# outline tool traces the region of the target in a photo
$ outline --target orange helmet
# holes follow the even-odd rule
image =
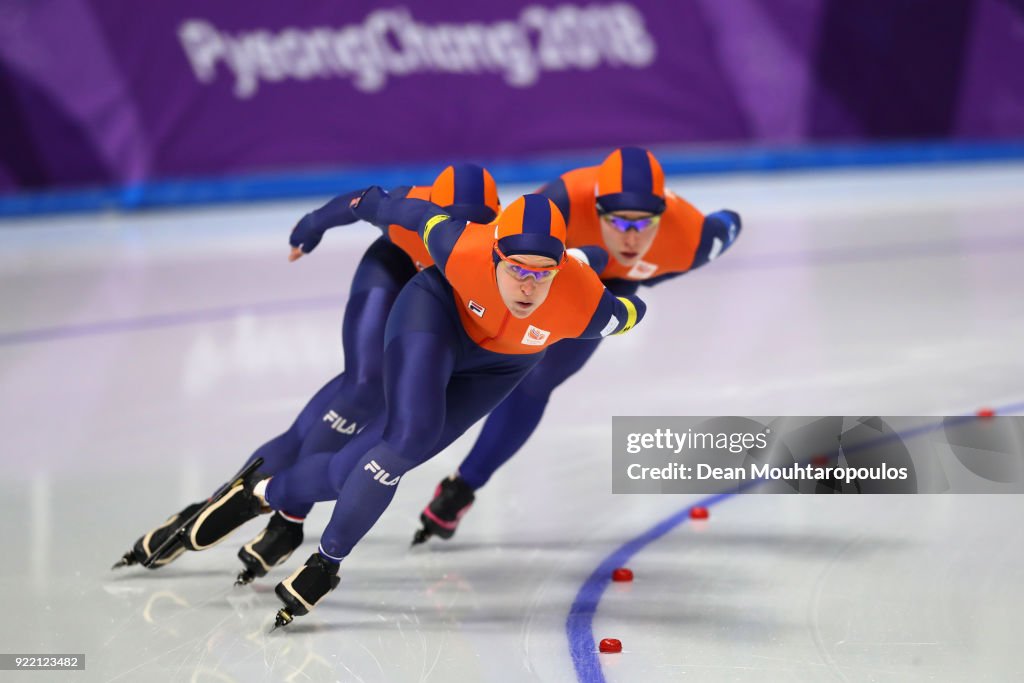
[[[659,163],[651,152],[638,147],[623,147],[616,150],[603,161],[598,170],[596,197],[598,212],[603,213],[618,211],[642,211],[660,215],[665,209],[664,173]]]
[[[485,224],[490,223],[501,210],[496,183],[491,174],[483,167],[468,163],[458,163],[446,167],[437,177],[431,187],[430,201],[444,208],[454,218],[471,222]]]

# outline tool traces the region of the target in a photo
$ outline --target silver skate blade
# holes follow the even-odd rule
[[[134,565],[136,563],[132,551],[127,551],[117,562],[112,565],[111,570],[116,570],[120,568]]]
[[[245,569],[239,573],[234,584],[236,587],[248,585],[252,583],[256,577],[252,571]]]
[[[286,626],[292,622],[294,618],[287,608],[281,608],[275,615],[275,621],[274,625],[268,633],[269,634],[284,626]]]

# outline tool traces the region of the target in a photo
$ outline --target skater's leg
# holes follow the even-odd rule
[[[539,424],[552,391],[582,367],[597,348],[600,340],[566,339],[550,347],[540,361],[499,405],[488,416],[474,446],[454,474],[442,480],[435,489],[433,497],[420,514],[421,529],[414,535],[413,544],[422,543],[432,536],[448,539],[453,536],[461,519],[475,500],[475,490],[483,486],[494,472],[522,447]]]
[[[236,585],[243,585],[267,574],[272,567],[284,563],[303,541],[303,522],[316,501],[336,500],[337,493],[327,477],[328,465],[335,454],[332,450],[301,454],[294,465],[276,474],[267,483],[264,498],[268,505],[277,511],[271,517],[266,527],[255,537],[239,549],[238,556],[244,567],[236,579]],[[314,430],[304,444],[330,448],[336,444],[341,449],[339,434],[332,429],[325,439],[322,433],[329,430]],[[364,429],[350,444],[358,440],[379,438],[380,430],[370,427]],[[320,438],[313,436],[321,431]]]
[[[282,494],[276,507],[294,521],[304,519],[315,501],[335,499],[337,492],[317,485],[327,483],[326,477],[318,475],[325,471],[327,461],[383,410],[382,360],[386,320],[402,287],[417,271],[408,256],[387,240],[379,239],[371,245],[361,260],[353,279],[343,318],[342,335],[345,371],[337,377],[308,404],[291,430],[278,439],[286,441],[290,459],[285,467],[261,468],[266,474],[277,474],[285,471],[298,461],[300,468],[289,477],[292,482],[302,482],[288,494]],[[284,437],[297,436],[297,440]]]
[[[365,452],[380,440],[383,429],[383,416],[371,423],[344,447],[337,452],[322,452],[306,455],[294,466],[272,477],[268,483],[266,491],[266,501],[275,510],[289,511],[301,509],[321,501],[334,501],[337,497],[337,490],[328,473],[333,459],[348,447],[354,452]]]
[[[402,288],[417,272],[410,258],[390,241],[380,238],[368,248],[355,272],[343,318],[342,335],[345,369],[340,384],[309,435],[303,437],[301,456],[326,451],[338,451],[374,417],[380,414],[385,403],[382,380],[384,339],[387,319]]]
[[[381,411],[383,402],[380,355],[382,350],[384,323],[394,299],[394,293],[383,287],[354,293],[346,310],[346,329],[354,330],[343,335],[346,341],[346,371],[334,379],[311,400],[288,431],[257,450],[252,457],[263,457],[267,463],[260,470],[266,474],[277,475],[289,473],[286,479],[297,484],[289,494],[280,495],[274,507],[294,518],[305,518],[315,501],[335,499],[336,494],[322,475],[331,456],[356,434],[359,428],[365,427],[371,416]]]
[[[270,475],[283,471],[294,464],[300,453],[304,440],[323,417],[331,400],[335,397],[342,384],[343,375],[338,375],[326,384],[308,401],[287,431],[272,439],[261,446],[249,457],[246,464],[258,458],[263,458],[264,462],[259,470],[264,473]]]
[[[446,411],[445,393],[455,362],[455,348],[448,338],[427,332],[411,332],[393,340],[385,352],[387,366],[386,377],[387,406],[386,424],[380,440],[368,449],[345,448],[330,462],[329,475],[337,500],[332,518],[321,540],[321,551],[330,558],[336,560],[346,555],[354,544],[365,534],[390,503],[401,475],[430,455],[443,430]]]
[[[294,518],[305,518],[315,501],[333,500],[337,495],[322,475],[330,458],[367,425],[383,408],[383,391],[381,374],[384,324],[397,292],[385,287],[378,287],[353,293],[346,308],[343,337],[345,350],[346,370],[333,384],[331,395],[317,405],[316,412],[308,416],[309,425],[297,446],[291,467],[278,469],[267,474],[289,473],[287,480],[291,482],[290,493],[281,493],[273,505]]]
[[[454,375],[443,386],[444,373],[430,379],[443,389],[426,392],[422,381],[413,381],[405,385],[388,383],[388,424],[381,442],[356,462],[332,460],[331,480],[341,484],[334,512],[321,540],[321,551],[335,559],[344,557],[373,524],[390,502],[400,476],[444,449],[504,398],[541,356],[537,355],[518,358],[499,373],[468,376]],[[411,368],[400,374],[401,378],[409,378],[424,371],[415,353],[396,348],[394,344],[387,351],[389,362],[393,357]],[[356,475],[365,472],[378,483],[387,482],[386,486],[373,485],[371,479]],[[392,394],[399,398],[392,414]],[[423,342],[415,342],[422,349]]]
[[[526,442],[540,423],[551,393],[566,380],[582,368],[600,344],[601,339],[568,339],[559,342],[548,349],[544,357],[502,403],[489,415],[475,444],[458,469],[459,476],[474,490],[482,487],[494,472],[512,457]]]
[[[322,406],[309,431],[303,438],[299,452],[300,459],[311,453],[339,450],[374,417],[380,414],[383,408],[382,364],[384,328],[387,317],[398,291],[377,288],[352,294],[346,308],[344,333],[345,371],[341,376],[333,394]]]
[[[414,536],[413,545],[421,543],[435,535],[445,539],[452,537],[462,516],[468,511],[475,499],[474,490],[455,474],[442,480],[435,489],[434,497],[420,514],[421,528]],[[488,383],[504,380],[493,378],[461,378],[453,378],[449,388],[449,409],[453,415],[437,447],[438,452],[446,447],[468,429],[479,415],[466,424],[456,424],[457,416],[467,416],[475,414],[469,408],[481,401],[480,394],[486,392],[486,401],[507,401],[507,383],[502,387],[496,386],[493,393],[489,391]],[[528,377],[531,372],[528,366],[522,368],[522,374]]]
[[[430,457],[500,402],[541,356],[522,356],[485,369],[484,364],[494,361],[494,354],[481,352],[466,336],[450,309],[450,302],[422,285],[434,276],[424,272],[422,282],[413,281],[402,292],[389,319],[385,345],[384,385],[386,398],[385,425],[380,441],[367,450],[353,448],[353,441],[330,462],[329,475],[332,483],[339,489],[333,515],[321,538],[318,564],[339,562],[375,523],[391,501],[402,474]],[[307,564],[275,588],[288,609],[307,611],[331,589],[322,570]],[[304,575],[317,577],[323,592],[300,594],[297,587]],[[457,367],[464,375],[475,368],[481,371],[465,382],[458,381]],[[481,356],[471,356],[474,347]]]
[[[407,255],[386,240],[380,239],[373,243],[362,258],[353,279],[343,318],[342,337],[345,371],[319,390],[303,409],[288,431],[272,440],[256,451],[250,459],[264,457],[263,473],[275,474],[292,465],[297,457],[325,451],[337,451],[374,415],[379,413],[383,405],[381,374],[384,333],[387,317],[401,288],[417,272]]]
[[[401,288],[416,272],[408,257],[387,241],[379,240],[368,249],[355,273],[343,320],[342,333],[345,367],[328,399],[320,405],[303,433],[295,466],[278,472],[266,494],[267,502],[278,510],[259,534],[239,550],[238,555],[244,566],[235,583],[244,584],[266,574],[271,567],[284,563],[303,540],[302,524],[315,501],[334,500],[337,495],[327,476],[327,466],[334,454],[354,439],[363,438],[380,439],[380,429],[367,429],[368,424],[383,410],[382,361],[386,320]]]
[[[296,614],[304,614],[334,587],[330,579],[337,571],[337,561],[373,524],[392,498],[402,472],[414,464],[413,459],[427,457],[442,431],[445,414],[445,391],[466,337],[451,314],[449,302],[437,292],[414,279],[401,293],[389,319],[385,345],[384,381],[386,401],[384,429],[376,443],[353,440],[337,454],[330,466],[330,480],[338,489],[334,515],[321,541],[321,551],[274,589],[287,607],[278,614],[278,623],[286,623]],[[275,496],[274,481],[269,487],[271,499]]]
[[[385,382],[388,398],[387,425],[381,439],[370,447],[361,439],[352,440],[332,460],[329,469],[330,480],[338,489],[335,511],[317,551],[303,565],[274,589],[286,607],[278,613],[277,624],[289,623],[293,616],[307,614],[337,583],[338,562],[368,530],[391,501],[402,473],[415,464],[411,458],[424,457],[439,436],[445,415],[445,387],[454,365],[456,350],[446,337],[425,332],[413,332],[393,340],[385,351]],[[408,394],[392,400],[393,391],[399,387]],[[397,412],[399,404],[405,409],[412,408],[408,413]]]
[[[412,329],[404,333],[396,333],[385,351],[385,392],[387,396],[387,415],[373,422],[337,453],[316,453],[305,457],[294,467],[272,478],[266,488],[266,498],[269,504],[279,509],[291,509],[320,500],[337,500],[345,480],[376,447],[397,452],[428,450],[440,436],[444,420],[444,392],[455,364],[457,350],[461,342],[453,323],[435,294],[419,288],[414,288],[404,294],[406,314],[401,316]],[[388,495],[380,510],[391,500]],[[371,456],[365,465],[374,462]]]

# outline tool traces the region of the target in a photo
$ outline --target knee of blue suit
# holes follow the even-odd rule
[[[350,471],[340,459],[335,459],[329,467],[328,473],[332,486],[339,492],[350,477],[366,477],[366,484],[373,482],[388,487],[397,485],[401,476],[421,463],[424,458],[418,457],[409,457],[387,444],[382,442],[373,447],[360,458]]]
[[[559,382],[553,375],[547,373],[534,371],[529,373],[520,383],[513,392],[511,396],[527,397],[535,401],[539,401],[546,403],[554,389],[558,386]]]

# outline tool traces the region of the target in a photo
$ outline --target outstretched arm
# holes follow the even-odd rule
[[[608,264],[609,260],[609,254],[604,248],[596,245],[585,245],[585,246],[569,248],[566,250],[568,254],[591,268],[595,273],[599,275],[604,271]]]
[[[288,240],[293,250],[289,258],[293,261],[314,250],[322,239],[325,232],[331,228],[356,222],[361,219],[354,214],[352,203],[366,192],[366,188],[362,189],[339,195],[328,202],[323,206],[303,216],[292,231]],[[392,194],[403,197],[409,190],[408,185],[392,189]]]
[[[582,338],[595,338],[626,333],[637,325],[643,318],[646,312],[646,305],[640,298],[633,295],[617,296],[605,289],[592,318],[586,329],[578,336]]]
[[[742,228],[741,220],[739,214],[730,210],[720,210],[706,216],[703,221],[700,240],[693,261],[688,270],[679,272],[671,272],[642,281],[643,286],[653,286],[662,282],[681,276],[709,263],[717,258],[731,247],[738,237]]]
[[[741,231],[741,220],[739,214],[730,210],[720,210],[706,216],[703,224],[700,242],[690,271],[698,268],[714,260],[731,247],[738,237]]]
[[[365,190],[361,189],[337,196],[321,207],[304,215],[298,222],[290,234],[289,241],[292,248],[290,259],[294,261],[302,255],[313,251],[320,242],[325,232],[332,227],[354,223],[359,219],[353,213],[350,205],[352,201],[360,196]]]
[[[444,274],[447,261],[456,243],[466,227],[466,221],[453,219],[440,207],[428,201],[417,199],[403,199],[390,197],[378,187],[372,187],[365,191],[355,204],[353,210],[356,216],[386,230],[389,225],[396,225],[418,233],[439,270]]]

